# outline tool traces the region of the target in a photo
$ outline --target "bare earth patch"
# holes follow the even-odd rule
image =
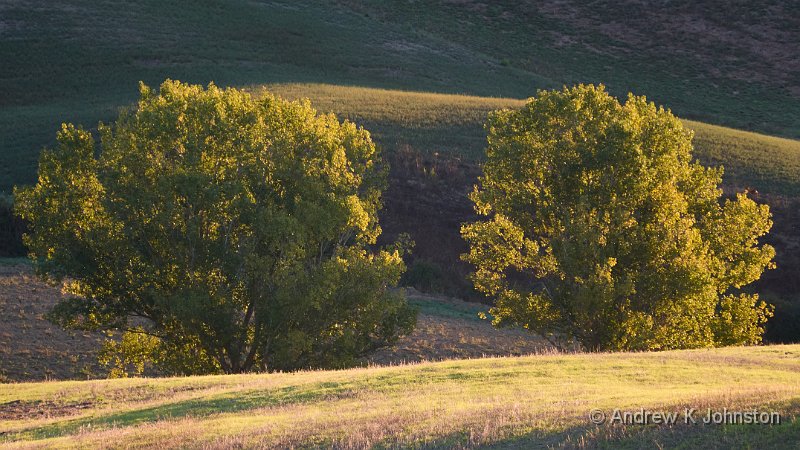
[[[0,420],[20,420],[25,419],[50,418],[68,416],[76,414],[83,410],[91,408],[95,405],[90,402],[83,402],[71,404],[61,404],[50,401],[38,401],[32,402],[12,401],[0,405]]]
[[[441,312],[423,310],[419,312],[416,329],[408,336],[404,337],[393,347],[380,350],[369,358],[370,363],[381,365],[388,365],[400,363],[488,357],[493,356],[518,356],[548,352],[553,349],[545,340],[522,329],[495,329],[488,320],[482,320],[477,317],[477,310],[484,309],[477,304],[440,296],[425,295],[410,289],[408,295],[411,301],[421,301],[439,308]]]
[[[29,265],[0,265],[0,381],[28,381],[50,379],[83,379],[99,376],[96,360],[96,352],[102,339],[101,335],[79,332],[67,332],[47,321],[44,316],[62,297],[60,290],[38,280]]]
[[[59,290],[38,280],[29,266],[22,264],[0,266],[0,381],[25,381],[104,378],[104,372],[96,363],[96,353],[104,337],[100,334],[65,331],[47,321],[45,315],[63,297]],[[412,362],[492,356],[506,356],[525,355],[547,351],[548,345],[538,337],[519,329],[494,329],[490,323],[477,317],[477,312],[486,306],[440,296],[432,296],[409,290],[410,301],[423,305],[418,317],[418,326],[411,335],[404,337],[393,347],[380,350],[367,359],[367,364],[392,365]],[[0,405],[0,420],[6,408],[19,409],[27,406]],[[32,408],[50,414],[54,409],[39,405]]]

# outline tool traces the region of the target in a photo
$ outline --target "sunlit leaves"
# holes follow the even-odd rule
[[[405,267],[396,252],[369,253],[365,250],[380,234],[377,218],[386,171],[368,132],[334,116],[317,114],[308,101],[288,102],[267,94],[259,101],[239,90],[196,86],[166,80],[157,92],[141,84],[139,102],[109,125],[101,124],[99,149],[90,133],[67,125],[59,134],[59,147],[43,153],[37,186],[16,191],[18,210],[32,225],[27,241],[41,274],[70,277],[71,304],[60,308],[62,324],[116,330],[144,323],[145,331],[159,338],[152,355],[169,354],[169,369],[180,372],[266,370],[349,365],[371,348],[388,343],[411,327],[414,318],[402,299],[389,292]],[[124,342],[146,342],[131,338]]]
[[[517,323],[541,334],[579,342],[589,349],[667,349],[757,343],[772,309],[752,295],[737,290],[758,279],[765,268],[772,267],[773,248],[758,241],[772,226],[768,207],[739,194],[735,199],[721,201],[721,169],[708,169],[692,161],[692,134],[668,111],[631,94],[623,105],[599,87],[580,86],[560,91],[543,91],[519,110],[501,110],[489,116],[487,159],[479,185],[472,196],[478,213],[491,217],[488,221],[463,225],[462,234],[471,246],[464,258],[476,266],[473,280],[477,289],[496,298],[495,323]]]

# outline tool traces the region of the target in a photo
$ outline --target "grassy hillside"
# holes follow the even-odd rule
[[[408,146],[419,151],[456,154],[467,160],[481,160],[485,145],[484,123],[489,112],[496,109],[521,107],[526,101],[519,99],[440,94],[318,84],[276,84],[264,86],[251,86],[250,90],[256,94],[266,88],[288,99],[309,98],[320,111],[332,112],[361,124],[373,132],[374,137],[391,151]],[[800,194],[800,141],[763,135],[689,120],[684,120],[685,125],[695,131],[696,156],[705,163],[724,166],[726,170],[725,182],[736,187],[752,187],[764,193],[791,195]]]
[[[628,354],[554,355],[470,360],[363,369],[282,374],[10,384],[0,385],[0,442],[65,447],[105,446],[233,448],[240,447],[336,446],[342,448],[362,448],[366,446],[488,446],[500,448],[542,446],[593,447],[598,444],[633,448],[682,446],[686,448],[792,448],[800,438],[800,345]],[[683,411],[687,406],[702,411],[756,409],[783,413],[781,425],[752,425],[598,426],[590,424],[587,414],[595,408],[609,414],[614,407],[626,410]]]
[[[138,0],[132,2],[73,0],[44,4],[19,0],[0,1],[0,186],[0,190],[34,180],[37,156],[42,146],[50,144],[62,120],[94,126],[99,119],[111,119],[119,107],[135,100],[138,80],[154,85],[168,77],[193,82],[240,86],[269,83],[294,83],[285,89],[314,97],[319,89],[301,83],[322,83],[418,91],[525,98],[539,89],[581,82],[604,82],[616,95],[634,91],[671,107],[681,116],[795,137],[800,135],[800,80],[797,67],[798,17],[785,1],[746,3],[716,7],[681,1],[643,7],[637,2],[594,2],[588,6],[575,2],[394,2],[217,0],[165,2]],[[388,145],[406,141],[422,144],[425,150],[454,149],[474,155],[482,134],[475,114],[502,102],[495,100],[457,100],[466,115],[445,120],[445,126],[413,121],[380,103],[398,99],[397,94],[383,94],[370,107],[354,102],[342,109],[354,115],[380,114],[376,130]],[[744,161],[743,175],[763,159],[781,162],[790,153],[787,171],[793,169],[795,154],[782,148],[792,144],[775,144],[779,153]],[[786,173],[758,167],[753,178],[787,189]],[[418,99],[425,114],[442,98],[431,96]],[[450,114],[451,99],[433,108]]]
[[[499,60],[502,67],[535,74],[558,85],[602,81],[620,96],[632,91],[668,105],[683,117],[798,137],[799,132],[800,60],[798,56],[800,37],[800,16],[795,4],[785,1],[710,1],[674,0],[666,2],[644,2],[637,0],[597,0],[590,2],[575,0],[472,0],[424,2],[424,8],[417,2],[389,3],[385,2],[341,0],[348,6],[388,23],[399,23],[414,27],[418,35],[437,37]],[[531,93],[513,91],[512,96],[525,96]],[[503,91],[495,90],[493,95],[506,95]]]
[[[525,101],[521,99],[473,96],[308,83],[278,83],[263,85],[246,85],[247,89],[258,95],[266,89],[288,99],[309,98],[319,111],[331,112],[360,124],[371,131],[375,139],[389,152],[407,149],[428,153],[439,153],[455,155],[467,161],[481,161],[485,145],[485,133],[483,125],[489,112],[497,109],[521,107]],[[686,126],[695,131],[696,156],[705,163],[724,166],[726,170],[725,183],[739,188],[752,187],[764,193],[787,195],[800,195],[800,141],[738,130],[685,119]],[[10,189],[12,181],[19,177],[31,179],[25,172],[36,168],[23,169],[9,164],[6,168],[12,175],[6,178],[6,186],[0,178],[0,189]],[[12,155],[0,154],[1,159]],[[96,125],[87,121],[86,126]]]
[[[319,82],[455,92],[503,93],[507,95],[515,88],[533,89],[546,85],[533,74],[501,69],[479,53],[439,38],[422,36],[402,24],[385,23],[332,2],[298,1],[276,2],[232,0],[163,2],[152,0],[138,0],[133,2],[72,0],[41,5],[24,1],[0,2],[0,140],[0,189],[7,190],[12,184],[32,181],[40,147],[51,142],[60,122],[69,121],[94,126],[97,120],[114,117],[116,109],[134,100],[139,79],[156,86],[167,77],[205,84],[212,80],[221,85],[240,85],[269,82]],[[409,41],[415,50],[410,52],[400,43]]]

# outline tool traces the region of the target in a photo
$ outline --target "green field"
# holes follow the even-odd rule
[[[800,196],[800,65],[797,55],[800,27],[794,5],[788,1],[715,3],[678,0],[668,2],[541,0],[392,2],[339,0],[203,0],[155,1],[69,0],[45,3],[0,0],[0,193],[35,181],[40,149],[52,144],[62,121],[94,128],[136,100],[139,80],[155,87],[166,78],[244,88],[257,95],[267,89],[289,99],[310,98],[316,108],[364,125],[387,152],[438,153],[478,164],[484,156],[486,115],[495,109],[519,107],[538,91],[580,83],[602,83],[621,99],[631,90],[673,110],[695,134],[696,156],[705,164],[725,166],[725,186],[790,197]],[[176,378],[0,383],[0,447],[94,447],[283,448],[287,447],[690,448],[797,448],[800,437],[800,344],[651,353],[545,354],[517,357],[453,360],[346,370]],[[33,279],[26,264],[24,273],[11,273],[21,260],[0,260],[0,305],[7,324],[0,332],[0,379],[31,379],[32,375],[76,377],[78,362],[94,358],[94,340],[73,341],[44,321],[45,312],[61,293]],[[389,364],[412,360],[530,353],[547,347],[522,330],[495,330],[475,317],[485,306],[423,296],[409,297],[421,316],[415,333],[373,361]],[[608,414],[614,409],[677,412],[685,408],[780,411],[781,425],[659,426],[593,425],[587,417],[594,408]],[[775,225],[789,235],[779,248],[781,258],[796,250],[796,230],[784,210]],[[784,257],[786,270],[778,284],[794,278],[792,260]],[[15,378],[3,378],[10,365]]]
[[[459,155],[467,160],[479,161],[482,157],[485,145],[484,123],[489,112],[497,109],[521,107],[525,101],[520,99],[440,94],[318,84],[276,84],[264,86],[251,86],[250,90],[256,95],[265,88],[289,99],[309,98],[320,111],[331,112],[364,125],[389,151],[408,147],[424,152],[439,152]],[[696,156],[706,164],[725,166],[726,172],[725,183],[739,188],[752,187],[762,192],[786,195],[800,195],[800,141],[763,135],[689,120],[684,120],[685,125],[695,131]]]
[[[800,438],[800,345],[626,354],[544,355],[514,358],[494,358],[334,371],[317,371],[280,374],[8,384],[0,386],[0,441],[7,445],[34,444],[52,447],[242,447],[335,446],[341,448],[362,448],[366,446],[489,446],[502,448],[541,446],[607,446],[636,448],[679,445],[688,448],[793,448]],[[652,426],[592,425],[587,416],[595,408],[611,417],[612,409],[683,412],[686,407],[698,409],[698,421],[708,409],[776,411],[782,415],[781,425],[698,425]]]
[[[783,35],[797,31],[780,13],[780,5],[712,8],[685,1],[674,5],[690,18],[730,24],[728,32],[741,38],[728,41],[705,32],[699,46],[692,31],[674,25],[673,37],[646,43],[635,40],[642,30],[654,30],[660,37],[671,30],[658,15],[670,11],[638,11],[636,5],[599,2],[591,8],[547,2],[535,5],[522,2],[429,2],[425,6],[376,2],[322,1],[206,1],[164,3],[151,0],[128,2],[70,0],[45,6],[18,1],[0,2],[0,191],[8,191],[14,184],[34,182],[39,150],[52,142],[61,122],[81,123],[90,128],[115,116],[117,109],[134,101],[139,79],[153,86],[168,78],[203,84],[213,81],[220,85],[245,86],[272,85],[277,92],[290,97],[311,97],[319,107],[357,120],[373,131],[381,144],[390,149],[406,145],[425,152],[450,151],[473,158],[482,154],[484,114],[497,107],[517,105],[540,89],[582,82],[605,83],[614,94],[641,93],[684,117],[793,137],[800,135],[800,103],[790,91],[795,84],[793,67],[749,47],[754,42],[770,42],[779,49],[793,38]],[[698,132],[699,157],[728,166],[731,183],[779,193],[796,194],[800,154],[799,143],[691,123]],[[618,36],[595,25],[586,15],[614,22],[620,19],[630,27],[631,36]],[[752,25],[763,31],[758,40],[741,30]],[[575,11],[574,17],[560,17],[559,7]],[[457,97],[426,93],[469,94]]]

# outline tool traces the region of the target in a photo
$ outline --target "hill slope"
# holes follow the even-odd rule
[[[60,290],[36,279],[29,264],[0,258],[0,383],[7,382],[104,378],[108,371],[97,363],[97,352],[107,336],[101,333],[66,331],[46,320],[45,315],[63,296]],[[439,296],[424,295],[411,289],[407,291],[408,302],[418,310],[417,326],[410,335],[401,337],[395,346],[379,349],[363,363],[389,365],[413,362],[488,356],[522,355],[546,351],[551,347],[544,340],[522,329],[495,329],[488,321],[479,319],[478,312],[486,312],[488,306]]]
[[[21,0],[0,1],[0,191],[34,179],[38,150],[51,142],[60,122],[69,121],[94,126],[97,120],[113,118],[117,108],[134,100],[139,79],[155,86],[167,77],[206,84],[210,79],[222,85],[312,82],[448,93],[525,98],[542,89],[580,82],[603,82],[619,96],[632,91],[669,106],[681,116],[796,137],[800,135],[799,12],[784,1],[728,3],[723,7],[686,1],[641,4],[637,1],[580,3],[571,1],[517,2],[446,1],[397,3],[334,1],[249,1],[239,0],[159,2],[152,0],[136,0],[131,2],[72,0],[45,4]]]
[[[800,438],[800,345],[648,353],[560,355],[483,359],[337,371],[284,374],[36,383],[0,385],[0,442],[58,447],[202,447],[206,448],[315,446],[349,448],[376,446],[496,446],[500,447],[593,446],[605,443],[630,448],[683,446],[689,448],[791,448]],[[752,410],[781,413],[781,425],[687,425],[657,426],[592,425],[587,415],[597,408],[610,419],[614,408],[632,412],[643,410],[684,413],[684,408],[696,408],[698,422],[709,408],[717,412]]]
[[[314,106],[323,112],[331,112],[361,124],[372,132],[375,139],[392,152],[408,148],[425,153],[438,152],[457,156],[467,161],[475,162],[482,160],[486,139],[483,125],[489,112],[497,109],[521,107],[526,101],[519,99],[445,94],[303,83],[304,84],[285,83],[249,87],[256,96],[264,88],[289,99],[309,98]],[[785,195],[800,195],[800,141],[764,135],[684,119],[684,124],[695,132],[695,156],[705,164],[725,166],[725,184],[739,188],[750,187],[765,193]]]

